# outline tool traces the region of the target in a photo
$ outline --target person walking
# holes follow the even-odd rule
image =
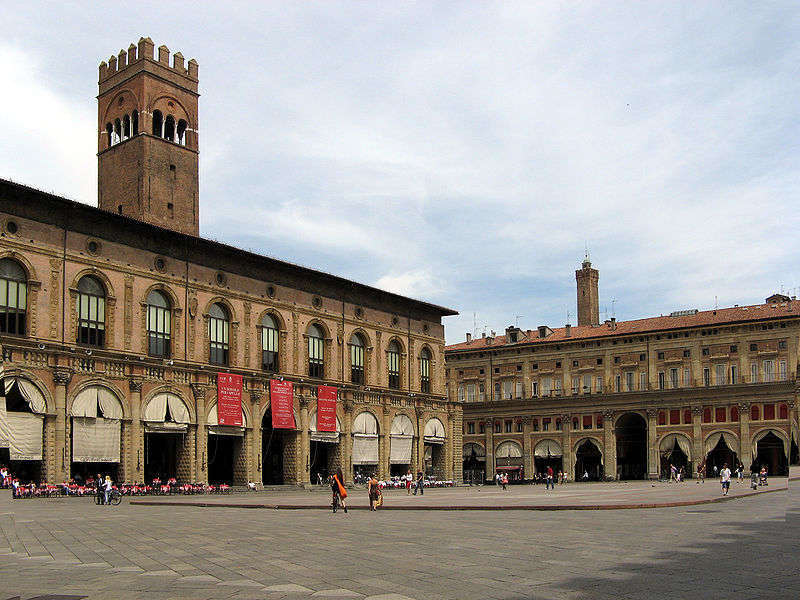
[[[701,461],[697,466],[697,484],[704,482],[705,478],[705,463]]]
[[[110,505],[110,496],[113,486],[112,481],[109,475],[106,475],[103,484],[104,503],[107,505]]]
[[[338,505],[341,505],[345,513],[348,512],[345,500],[347,493],[343,484],[343,476],[341,468],[337,468],[336,472],[331,477],[330,482],[332,493],[332,510],[335,514]]]
[[[95,484],[96,502],[99,506],[104,503],[103,482],[103,478],[99,472],[96,476],[94,484]]]
[[[418,490],[421,496],[424,494],[424,477],[421,470],[417,472],[417,477],[416,486],[413,495],[417,495]]]
[[[728,467],[727,463],[725,463],[720,473],[721,483],[724,497],[728,495],[729,488],[730,486],[731,472]]]
[[[378,482],[373,473],[368,479],[367,488],[369,501],[370,511],[377,511],[376,504],[380,495],[379,489]]]
[[[549,489],[554,490],[554,473],[552,467],[548,466],[546,471],[547,475],[546,484],[546,491],[549,487]]]
[[[501,477],[500,481],[501,481],[502,488],[505,492],[507,490],[508,478],[506,474],[503,474],[499,477]]]
[[[412,481],[413,483],[413,477],[412,473],[410,469],[408,469],[408,471],[406,475],[405,476],[405,488],[406,486],[407,495],[410,495],[411,491]]]

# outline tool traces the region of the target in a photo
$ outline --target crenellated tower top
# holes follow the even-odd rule
[[[158,57],[154,56],[155,45],[151,38],[139,38],[138,46],[131,44],[126,51],[121,49],[116,56],[112,55],[107,61],[102,61],[99,66],[99,82],[101,86],[106,81],[113,78],[118,81],[120,78],[125,79],[135,74],[138,68],[128,72],[128,69],[144,61],[149,61],[186,78],[194,82],[194,92],[198,79],[198,62],[194,59],[190,59],[186,65],[183,55],[179,52],[174,53],[170,65],[170,52],[166,45],[158,46]]]

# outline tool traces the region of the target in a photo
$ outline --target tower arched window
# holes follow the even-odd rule
[[[109,122],[106,126],[107,144],[110,148],[113,144],[113,125]]]
[[[387,355],[388,377],[388,383],[390,388],[396,389],[400,389],[400,348],[396,341],[392,341],[389,345]]]
[[[85,276],[78,282],[78,331],[77,342],[86,345],[101,347],[105,346],[105,315],[106,291],[102,283],[93,276]]]
[[[230,321],[227,309],[221,303],[214,303],[209,310],[209,362],[212,364],[223,365],[227,365],[229,360],[229,329]]]
[[[186,143],[186,137],[187,123],[184,119],[179,119],[177,126],[177,135],[176,142],[185,147]]]
[[[424,393],[430,393],[431,384],[430,375],[430,367],[431,357],[430,352],[427,348],[423,348],[419,358],[420,382],[420,391]]]
[[[165,294],[157,290],[152,290],[147,297],[147,321],[148,351],[149,355],[165,358],[169,358],[171,351],[171,308],[170,303]]]
[[[351,337],[349,344],[350,350],[351,374],[351,382],[357,384],[364,384],[365,380],[364,361],[364,342],[360,334],[354,333]]]
[[[131,124],[129,115],[126,114],[123,118],[122,123],[122,139],[127,139],[131,137]]]
[[[164,125],[164,138],[170,141],[175,141],[175,120],[172,115],[168,115],[165,120]]]
[[[118,143],[122,140],[121,122],[118,117],[114,122],[114,143]]]
[[[267,371],[276,372],[279,370],[279,332],[276,320],[272,315],[266,314],[261,321],[262,368]]]
[[[154,110],[152,118],[152,135],[159,137],[163,137],[163,116],[160,110]]]
[[[134,136],[138,135],[138,124],[139,126],[138,119],[138,111],[134,110],[132,113],[131,120],[132,132],[132,136]]]
[[[308,339],[308,351],[309,377],[324,378],[324,334],[321,328],[317,324],[313,324],[308,327],[307,333]]]
[[[17,261],[6,258],[0,261],[0,333],[16,335],[24,335],[26,331],[27,285],[27,276],[25,271]]]

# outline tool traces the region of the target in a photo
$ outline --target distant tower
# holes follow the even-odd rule
[[[132,45],[99,66],[98,122],[98,204],[101,209],[130,216],[160,226],[193,235],[199,235],[198,172],[198,64],[193,58],[185,66],[182,54],[176,52],[170,65],[168,48],[162,45],[158,49],[158,56],[154,61],[154,44],[150,38],[140,38],[137,46]]]
[[[576,270],[575,274],[577,285],[577,301],[578,325],[599,325],[599,305],[598,284],[599,274],[598,270],[592,268],[590,260],[589,260],[588,251],[582,263],[582,269]]]

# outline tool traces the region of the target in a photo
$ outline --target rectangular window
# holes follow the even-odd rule
[[[400,385],[400,368],[399,364],[400,360],[400,353],[390,349],[387,353],[388,371],[388,383],[390,388],[395,389],[399,389]]]
[[[784,381],[787,379],[787,362],[785,361],[780,361],[779,364],[779,372],[778,374],[779,380]]]
[[[683,372],[683,386],[688,388],[691,384],[690,369],[684,367]]]
[[[708,368],[704,368],[703,371],[703,382],[704,386],[710,386],[710,369]]]
[[[673,390],[679,387],[678,368],[670,368],[670,385]]]
[[[563,423],[561,418],[556,418],[555,425],[556,432],[557,431],[562,431],[563,429]]]
[[[503,388],[502,393],[503,393],[502,397],[505,401],[505,399],[511,399],[512,397],[513,381],[507,380],[502,383]]]
[[[669,421],[670,425],[680,424],[680,409],[673,409],[669,411]]]
[[[84,293],[80,293],[78,300],[78,313],[79,317],[78,330],[78,343],[88,345],[100,347],[104,346],[105,336],[105,298],[100,296]]]
[[[476,384],[467,384],[466,388],[467,402],[476,402]]]
[[[625,372],[625,388],[628,393],[634,391],[634,372]]]
[[[224,365],[228,365],[229,339],[229,320],[212,317],[209,317],[209,361],[211,364]]]
[[[538,386],[538,382],[534,381],[531,383],[532,389],[532,396],[534,397],[538,397],[538,393],[539,391]]]
[[[430,358],[428,358],[427,351],[425,350],[419,359],[420,379],[420,391],[423,393],[430,393],[431,389],[430,370]]]
[[[171,313],[169,308],[148,304],[147,309],[148,351],[148,355],[166,358],[170,356],[170,337]]]
[[[519,398],[523,398],[524,394],[524,389],[523,382],[517,380],[516,384],[515,397],[519,399]]]
[[[733,384],[737,384],[738,382],[738,370],[736,366],[732,365],[730,368],[730,383]]]
[[[479,386],[479,401],[484,403],[485,399],[485,386],[482,382]]]
[[[308,342],[309,368],[309,376],[316,378],[324,378],[324,338],[308,335]]]
[[[622,382],[621,377],[620,375],[616,375],[615,382],[616,390],[614,390],[618,393],[622,391]]]
[[[580,377],[573,377],[572,380],[572,395],[576,395],[580,393]]]
[[[532,424],[533,431],[536,432],[539,430],[539,423],[537,419],[533,419]]]
[[[500,421],[496,421],[495,423],[494,432],[497,433],[501,433],[501,426],[502,428]]]
[[[475,423],[473,422],[469,422],[468,425],[468,434],[474,434],[475,432]]]
[[[363,345],[355,344],[349,344],[351,365],[351,382],[358,385],[363,385],[364,381],[364,349]]]
[[[591,429],[592,427],[592,419],[593,419],[592,415],[584,415],[583,418],[583,429]]]
[[[278,329],[271,327],[261,327],[262,359],[262,369],[276,373],[279,369],[278,356]]]
[[[512,423],[514,423],[510,420],[506,420],[505,423],[505,432],[507,433],[511,433],[512,431]]]
[[[464,386],[459,385],[461,386],[458,386],[458,398],[461,403],[465,402],[465,390]]]
[[[775,420],[775,404],[764,404],[764,420]]]
[[[710,423],[711,421],[712,413],[712,409],[709,407],[704,407],[703,410],[703,423]]]
[[[552,387],[552,381],[551,377],[544,377],[542,381],[542,396],[550,396]]]
[[[555,388],[554,390],[556,395],[559,396],[561,395],[562,387],[562,381],[560,377],[559,378],[555,378],[554,382],[555,384]]]
[[[542,421],[542,430],[544,431],[548,431],[550,426],[551,420],[550,418],[544,418]]]
[[[764,360],[763,363],[763,378],[764,382],[770,382],[774,381],[773,362],[772,360]]]
[[[665,381],[665,373],[663,372],[659,372],[658,375],[658,382],[659,388],[660,390],[664,390],[666,386]]]
[[[596,380],[596,392],[598,393],[602,393],[603,391],[603,378],[601,377],[597,377]]]
[[[639,389],[643,391],[647,390],[647,373],[643,372],[641,372],[639,378]]]
[[[726,365],[722,364],[716,364],[715,367],[715,383],[717,386],[726,384],[726,373],[727,369]]]
[[[757,363],[751,363],[750,368],[750,383],[757,383],[758,381],[758,367]]]
[[[479,424],[478,431],[479,429],[479,434],[485,434],[485,423],[481,421]]]
[[[501,386],[500,382],[496,382],[494,385],[494,394],[493,399],[496,401],[501,399],[502,397]]]
[[[726,408],[724,407],[718,407],[715,411],[715,421],[718,422],[725,422],[726,420]]]
[[[590,394],[591,392],[591,375],[584,375],[583,378],[583,387],[582,392],[585,394]]]

